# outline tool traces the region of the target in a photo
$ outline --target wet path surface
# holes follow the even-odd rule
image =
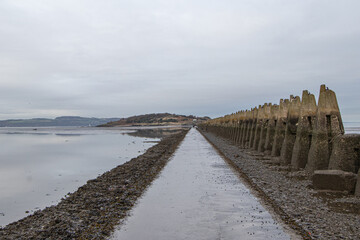
[[[281,225],[275,221],[269,213],[241,182],[237,175],[197,130],[191,129],[172,158],[159,177],[147,191],[134,208],[131,215],[121,227],[113,233],[112,239],[124,239],[128,240],[151,239],[165,240],[170,239],[212,239],[290,239],[289,235],[285,233]]]

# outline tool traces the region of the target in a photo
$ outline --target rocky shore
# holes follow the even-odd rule
[[[233,144],[233,142],[224,138],[216,136],[211,133],[202,131],[202,133],[225,157],[240,173],[243,178],[260,198],[278,214],[284,222],[297,231],[302,235],[304,239],[359,239],[360,233],[360,198],[350,195],[346,192],[321,191],[313,189],[312,184],[311,177],[303,171],[292,172],[290,166],[280,166],[278,158],[266,156],[262,153],[248,149],[241,149]]]
[[[75,192],[62,199],[59,204],[37,211],[33,214],[16,222],[10,224],[0,229],[0,239],[103,239],[110,235],[116,225],[118,225],[127,215],[129,211],[136,201],[156,177],[166,164],[173,153],[186,134],[188,130],[182,130],[181,132],[162,139],[158,144],[148,149],[144,154],[133,159],[128,162],[113,169],[107,172],[95,179],[89,181]]]

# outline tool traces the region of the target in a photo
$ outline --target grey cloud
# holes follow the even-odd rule
[[[337,92],[340,106],[345,121],[359,121],[359,85],[360,71],[359,64],[360,16],[357,11],[360,6],[359,1],[301,1],[283,0],[261,1],[171,1],[155,0],[119,1],[71,0],[55,1],[35,0],[14,1],[9,0],[0,2],[0,71],[1,119],[13,117],[54,117],[67,114],[89,116],[126,116],[151,112],[172,112],[184,114],[209,115],[213,117],[256,106],[265,102],[277,103],[280,98],[285,98],[292,94],[300,95],[303,88],[317,94],[320,84],[324,83]]]

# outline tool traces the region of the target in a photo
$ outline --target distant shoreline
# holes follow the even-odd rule
[[[16,119],[0,120],[0,127],[60,127],[58,126],[64,127],[68,126],[68,127],[72,126],[76,127],[95,126],[107,123],[112,121],[116,121],[121,118],[96,118],[92,117],[66,116],[62,116],[53,119],[47,118],[43,118],[21,119]]]

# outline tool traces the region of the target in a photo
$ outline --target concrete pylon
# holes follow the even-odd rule
[[[291,159],[294,145],[295,144],[297,128],[299,118],[300,114],[301,101],[299,96],[293,97],[291,95],[290,100],[290,104],[288,113],[287,118],[287,120],[285,132],[285,136],[281,150],[280,160],[280,164],[283,165],[287,165],[291,163]]]
[[[239,125],[239,118],[240,112],[236,112],[233,117],[232,122],[232,135],[231,139],[235,144],[236,142],[237,132]]]
[[[234,131],[233,140],[234,144],[237,144],[238,134],[241,122],[240,123],[240,119],[241,111],[238,111],[236,114],[234,125]]]
[[[245,117],[246,111],[241,111],[239,117],[239,123],[238,132],[237,136],[236,143],[238,146],[241,146],[241,143],[243,135],[244,128],[245,122]]]
[[[252,110],[251,125],[249,131],[249,142],[248,140],[247,148],[251,148],[253,145],[254,140],[255,136],[255,132],[257,121],[258,111],[257,107],[253,108]]]
[[[288,99],[282,100],[284,99],[280,99],[279,110],[277,116],[274,140],[271,153],[271,156],[280,156],[281,152],[281,148],[285,137],[285,131],[287,119],[288,107],[289,109],[290,100]]]
[[[274,104],[274,105],[271,106],[269,121],[267,126],[267,130],[264,148],[264,152],[266,155],[270,155],[271,153],[275,135],[275,131],[277,118],[278,117],[279,105]]]
[[[248,140],[248,131],[251,119],[251,116],[252,112],[247,110],[245,112],[244,126],[243,128],[242,135],[240,145],[240,147],[245,148],[246,144]]]
[[[294,146],[291,161],[291,165],[294,170],[301,168],[305,168],[307,162],[309,151],[311,144],[313,130],[315,123],[315,119],[317,108],[315,97],[312,93],[311,95],[307,90],[304,90],[302,96],[300,115],[298,122],[295,145]]]
[[[342,170],[348,172],[358,173],[360,166],[360,134],[343,134],[345,135],[340,135],[335,138],[333,142],[333,146],[331,155],[329,163],[329,169],[338,170]]]
[[[306,166],[306,170],[312,173],[316,170],[328,169],[330,155],[332,151],[332,147],[333,141],[336,136],[344,134],[344,129],[337,101],[335,92],[328,89],[325,85],[321,85],[316,116],[316,120],[315,127],[313,132],[313,136],[309,152],[308,161]]]
[[[264,152],[265,150],[265,146],[267,131],[270,119],[271,113],[272,104],[271,103],[267,104],[265,103],[263,107],[264,108],[263,113],[263,115],[261,121],[261,127],[259,144],[257,150],[260,152]]]
[[[257,150],[260,140],[260,134],[261,130],[262,122],[264,115],[265,105],[263,106],[259,105],[259,107],[258,111],[256,124],[255,126],[254,139],[252,147],[252,149]]]
[[[238,111],[235,118],[234,134],[233,140],[236,145],[237,143],[239,137],[239,133],[241,124],[241,117],[242,111]]]
[[[226,138],[231,139],[232,128],[233,124],[232,126],[233,117],[233,113],[229,115],[226,122],[225,127],[225,132],[226,132],[225,134]]]
[[[230,138],[234,143],[236,138],[236,133],[238,121],[238,112],[231,114],[230,129]]]
[[[253,117],[253,109],[252,109],[248,112],[247,116],[246,127],[244,134],[244,138],[242,142],[242,147],[244,148],[248,148],[250,140],[251,129]]]

